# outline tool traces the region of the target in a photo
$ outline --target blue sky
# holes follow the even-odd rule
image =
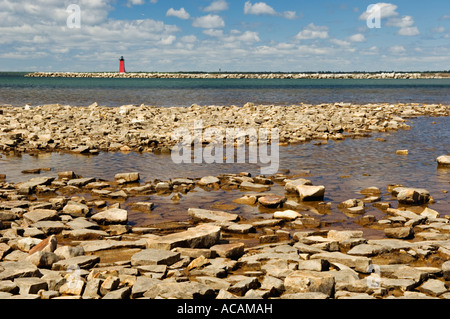
[[[115,71],[118,67],[118,58],[123,55],[126,59],[127,71],[267,71],[301,72],[306,71],[403,71],[450,70],[450,2],[446,0],[398,0],[390,2],[355,0],[322,1],[290,0],[277,1],[201,0],[194,1],[165,0],[0,0],[0,71]],[[378,13],[367,9],[373,3],[379,8],[380,28],[369,28],[367,21],[375,22],[373,14]],[[70,4],[78,5],[79,13],[67,10]],[[79,28],[68,27],[80,21]]]

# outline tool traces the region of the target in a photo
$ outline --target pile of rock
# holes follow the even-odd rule
[[[242,107],[234,106],[202,106],[195,105],[185,108],[167,108],[129,105],[118,108],[100,107],[95,103],[88,107],[75,107],[59,105],[45,105],[27,109],[19,107],[0,107],[0,151],[29,152],[42,152],[65,151],[88,155],[97,154],[101,151],[132,151],[141,152],[168,153],[179,141],[172,138],[177,129],[187,129],[194,137],[195,121],[202,121],[203,128],[213,128],[222,132],[225,138],[227,128],[237,128],[243,131],[265,129],[270,130],[276,127],[279,131],[279,141],[283,145],[308,142],[312,140],[343,139],[356,136],[366,136],[372,132],[385,132],[411,128],[406,124],[406,118],[425,115],[442,116],[450,116],[450,106],[444,105],[394,104],[375,104],[359,105],[348,103],[340,103],[316,105],[268,106],[256,105],[249,103]],[[204,144],[214,142],[204,137]]]
[[[362,230],[337,230],[320,228],[321,223],[313,224],[303,208],[305,186],[314,187],[311,181],[304,179],[291,179],[281,174],[271,177],[251,177],[247,174],[230,174],[193,179],[185,178],[164,182],[158,181],[142,184],[138,173],[117,174],[114,181],[106,182],[91,178],[82,178],[71,172],[60,172],[57,178],[35,178],[19,184],[0,183],[0,298],[15,299],[54,299],[61,298],[106,299],[171,298],[181,299],[214,298],[222,299],[241,298],[261,299],[272,298],[322,299],[367,298],[450,298],[450,219],[427,207],[420,214],[410,211],[419,207],[419,202],[406,201],[403,208],[394,209],[377,201],[372,203],[387,213],[384,220],[367,219],[366,227],[385,230],[385,238],[366,239]],[[129,212],[117,203],[111,204],[116,197],[110,193],[123,192],[128,197],[174,192],[202,187],[213,193],[215,186],[239,189],[245,193],[237,201],[245,205],[260,205],[274,214],[268,219],[245,220],[239,213],[192,208],[188,210],[189,220],[176,230],[129,225]],[[350,200],[339,206],[343,209],[363,206],[372,201]],[[397,199],[406,188],[406,194],[427,194],[425,190],[410,192],[408,188],[395,187],[390,189]],[[285,195],[267,193],[275,182],[284,186]],[[361,192],[370,198],[380,190],[370,186]],[[151,211],[151,202],[135,202],[140,208]],[[269,188],[256,192],[247,188],[261,185]],[[249,246],[244,239],[256,239],[260,241]],[[85,193],[93,197],[88,202],[81,196]],[[95,194],[95,190],[107,190],[111,192]]]
[[[50,77],[55,78],[59,77],[66,78],[147,78],[170,79],[441,79],[450,77],[449,73],[407,73],[403,72],[399,73],[395,72],[365,73],[258,73],[193,73],[147,73],[143,72],[137,73],[95,72],[37,72],[26,74],[25,77],[34,77],[41,78]]]

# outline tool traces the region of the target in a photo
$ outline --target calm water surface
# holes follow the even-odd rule
[[[337,142],[331,140],[325,145],[318,146],[311,143],[280,148],[281,163],[280,170],[289,169],[292,175],[309,169],[311,173],[306,177],[316,185],[323,185],[327,188],[325,201],[333,203],[331,212],[319,217],[324,221],[340,225],[346,228],[355,226],[353,217],[348,217],[336,208],[338,203],[351,198],[364,198],[359,193],[361,189],[372,186],[379,187],[383,193],[382,201],[391,201],[393,207],[397,206],[386,190],[387,184],[402,184],[410,187],[427,188],[437,202],[430,207],[444,215],[450,214],[449,195],[443,192],[450,189],[450,169],[437,169],[436,157],[450,152],[450,118],[446,118],[421,118],[411,120],[412,130],[384,133],[377,133],[365,138],[349,139]],[[24,155],[20,157],[3,156],[0,160],[0,173],[7,174],[7,181],[16,182],[27,180],[35,176],[25,175],[20,172],[25,169],[49,167],[53,170],[49,172],[42,172],[41,176],[57,176],[57,172],[71,170],[85,177],[95,177],[107,180],[113,180],[116,173],[138,171],[143,181],[151,181],[157,179],[166,180],[179,177],[199,178],[205,176],[246,171],[258,176],[260,170],[260,166],[247,164],[207,164],[177,165],[172,162],[170,156],[163,155],[128,153],[104,153],[89,157],[55,153],[36,156]],[[131,222],[137,225],[146,225],[164,221],[173,221],[188,220],[187,211],[188,207],[214,208],[224,204],[232,204],[233,199],[240,197],[243,193],[239,191],[221,191],[209,192],[198,188],[183,197],[178,205],[174,205],[169,197],[152,196],[144,198],[154,202],[157,206],[152,214],[132,213],[130,217]],[[257,217],[270,217],[267,212],[245,205],[235,205],[234,211],[249,219]],[[384,214],[369,205],[368,212],[382,219]],[[410,154],[406,156],[395,155],[397,149],[408,149]],[[283,187],[273,186],[272,193],[284,194]],[[376,141],[378,137],[386,138],[386,142]]]

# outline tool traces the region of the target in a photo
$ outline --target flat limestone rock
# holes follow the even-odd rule
[[[343,264],[349,267],[354,269],[359,272],[366,273],[369,271],[369,267],[372,263],[371,259],[366,257],[360,256],[353,256],[345,254],[338,252],[320,252],[322,253],[315,254],[311,256],[311,259],[323,259],[327,260],[331,263],[336,262]]]
[[[161,249],[170,250],[177,247],[190,248],[208,248],[218,243],[220,236],[220,227],[212,225],[204,224],[187,230],[183,232],[162,236],[158,238],[150,238],[147,242],[147,248]]]
[[[127,223],[128,219],[128,212],[125,210],[117,208],[112,208],[96,214],[91,217],[93,220],[101,224],[123,224]]]
[[[300,185],[299,185],[297,187],[296,185],[296,190],[302,201],[306,201],[323,200],[325,193],[325,187],[323,186]]]
[[[201,209],[191,208],[188,211],[189,216],[191,216],[194,220],[198,220],[208,222],[234,222],[239,220],[239,216],[236,214],[232,214],[220,211],[214,211]]]
[[[180,253],[173,252],[165,250],[153,249],[146,249],[133,255],[131,258],[131,263],[133,266],[156,265],[167,265],[169,266],[179,261],[180,259]]]

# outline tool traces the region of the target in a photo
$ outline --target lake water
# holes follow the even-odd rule
[[[244,105],[245,103],[285,105],[298,104],[302,102],[315,104],[341,102],[364,103],[437,103],[450,104],[450,79],[398,80],[338,80],[283,79],[266,80],[244,79],[110,79],[76,78],[24,78],[25,73],[0,73],[0,105],[9,104],[15,106],[51,104],[67,104],[77,106],[87,106],[95,102],[102,105],[111,107],[132,104],[138,105],[142,104],[158,106],[189,106],[195,103],[199,105]]]

